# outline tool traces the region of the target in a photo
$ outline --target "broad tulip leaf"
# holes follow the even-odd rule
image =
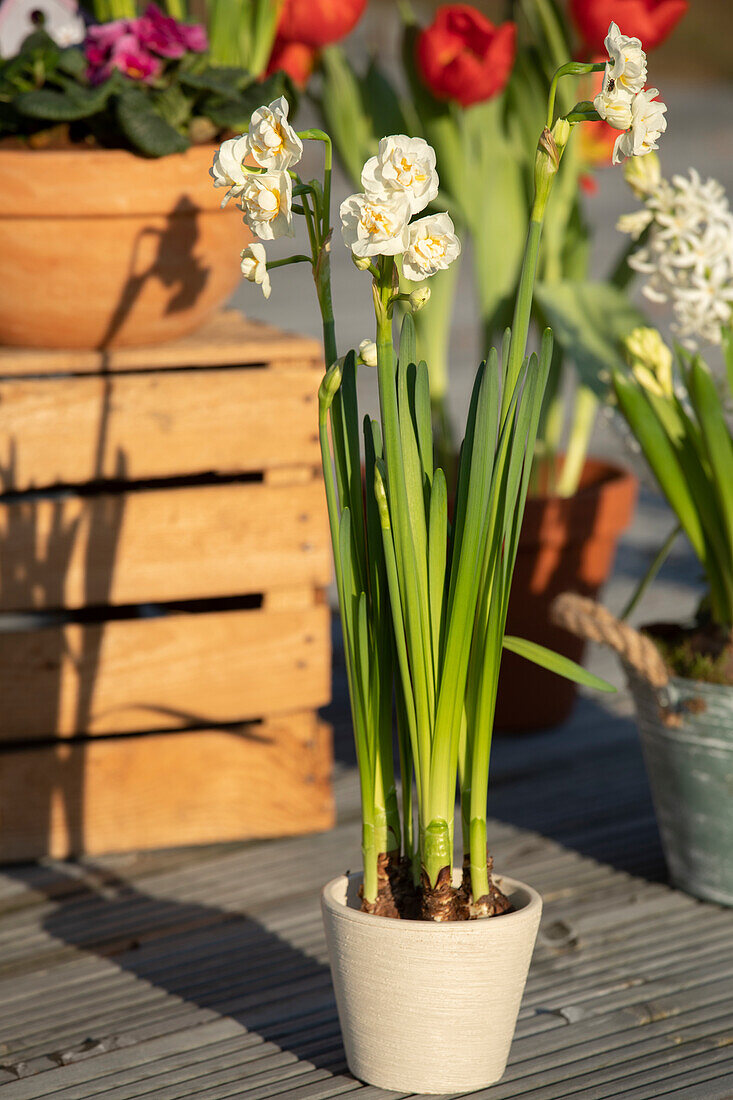
[[[505,634],[503,645],[505,649],[567,679],[587,687],[607,693],[614,693],[618,690],[607,681],[593,674],[572,660],[532,641]]]
[[[645,323],[643,315],[630,303],[626,294],[607,284],[575,282],[541,283],[536,290],[536,298],[552,327],[556,341],[575,365],[582,381],[602,398],[607,392],[611,373],[625,364],[621,349],[622,341],[636,327]]]

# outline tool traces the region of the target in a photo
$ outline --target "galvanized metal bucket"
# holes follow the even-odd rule
[[[644,755],[663,846],[671,877],[675,885],[700,898],[733,906],[733,687],[674,677],[662,688],[654,688],[624,661],[636,708]]]

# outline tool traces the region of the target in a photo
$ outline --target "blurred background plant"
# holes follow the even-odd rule
[[[164,156],[245,128],[257,103],[286,93],[294,110],[297,103],[297,86],[308,80],[318,48],[351,31],[367,0],[344,1],[341,5],[310,4],[307,11],[291,0],[215,0],[189,5],[186,0],[166,0],[162,8],[153,2],[139,7],[134,0],[91,0],[83,11],[84,21],[73,11],[62,27],[40,3],[27,27],[10,26],[4,33],[7,41],[20,41],[0,63],[0,140],[23,147],[62,147],[79,143],[110,147],[126,147],[146,156]]]

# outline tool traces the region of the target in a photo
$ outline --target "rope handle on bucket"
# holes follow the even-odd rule
[[[592,599],[569,592],[556,596],[550,608],[550,618],[557,625],[582,638],[608,645],[655,690],[666,688],[669,683],[669,672],[662,656],[652,640],[624,622],[620,621],[606,608]]]

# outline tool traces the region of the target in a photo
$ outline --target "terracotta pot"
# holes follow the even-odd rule
[[[542,910],[541,897],[532,887],[499,875],[496,882],[512,902],[515,911],[496,917],[472,921],[438,923],[391,919],[361,912],[358,891],[362,875],[343,875],[329,883],[322,892],[322,910],[337,1005],[348,1065],[355,1077],[376,1086],[405,1093],[457,1093],[486,1088],[500,1079],[505,1069]]]
[[[148,160],[122,150],[0,150],[0,343],[15,346],[94,348],[163,342],[192,331],[227,299],[241,278],[237,253],[252,239],[237,209],[220,210],[222,191],[214,189],[208,176],[214,146],[194,146],[183,154]]]
[[[528,499],[522,528],[508,612],[507,633],[527,638],[562,653],[576,662],[582,662],[584,641],[549,622],[549,607],[555,596],[567,590],[594,598],[611,572],[618,538],[632,520],[638,488],[634,475],[620,466],[588,458],[577,494],[570,498],[542,497]],[[513,654],[505,653],[502,659],[495,724],[496,728],[513,732],[558,726],[569,716],[576,694],[576,685]]]

